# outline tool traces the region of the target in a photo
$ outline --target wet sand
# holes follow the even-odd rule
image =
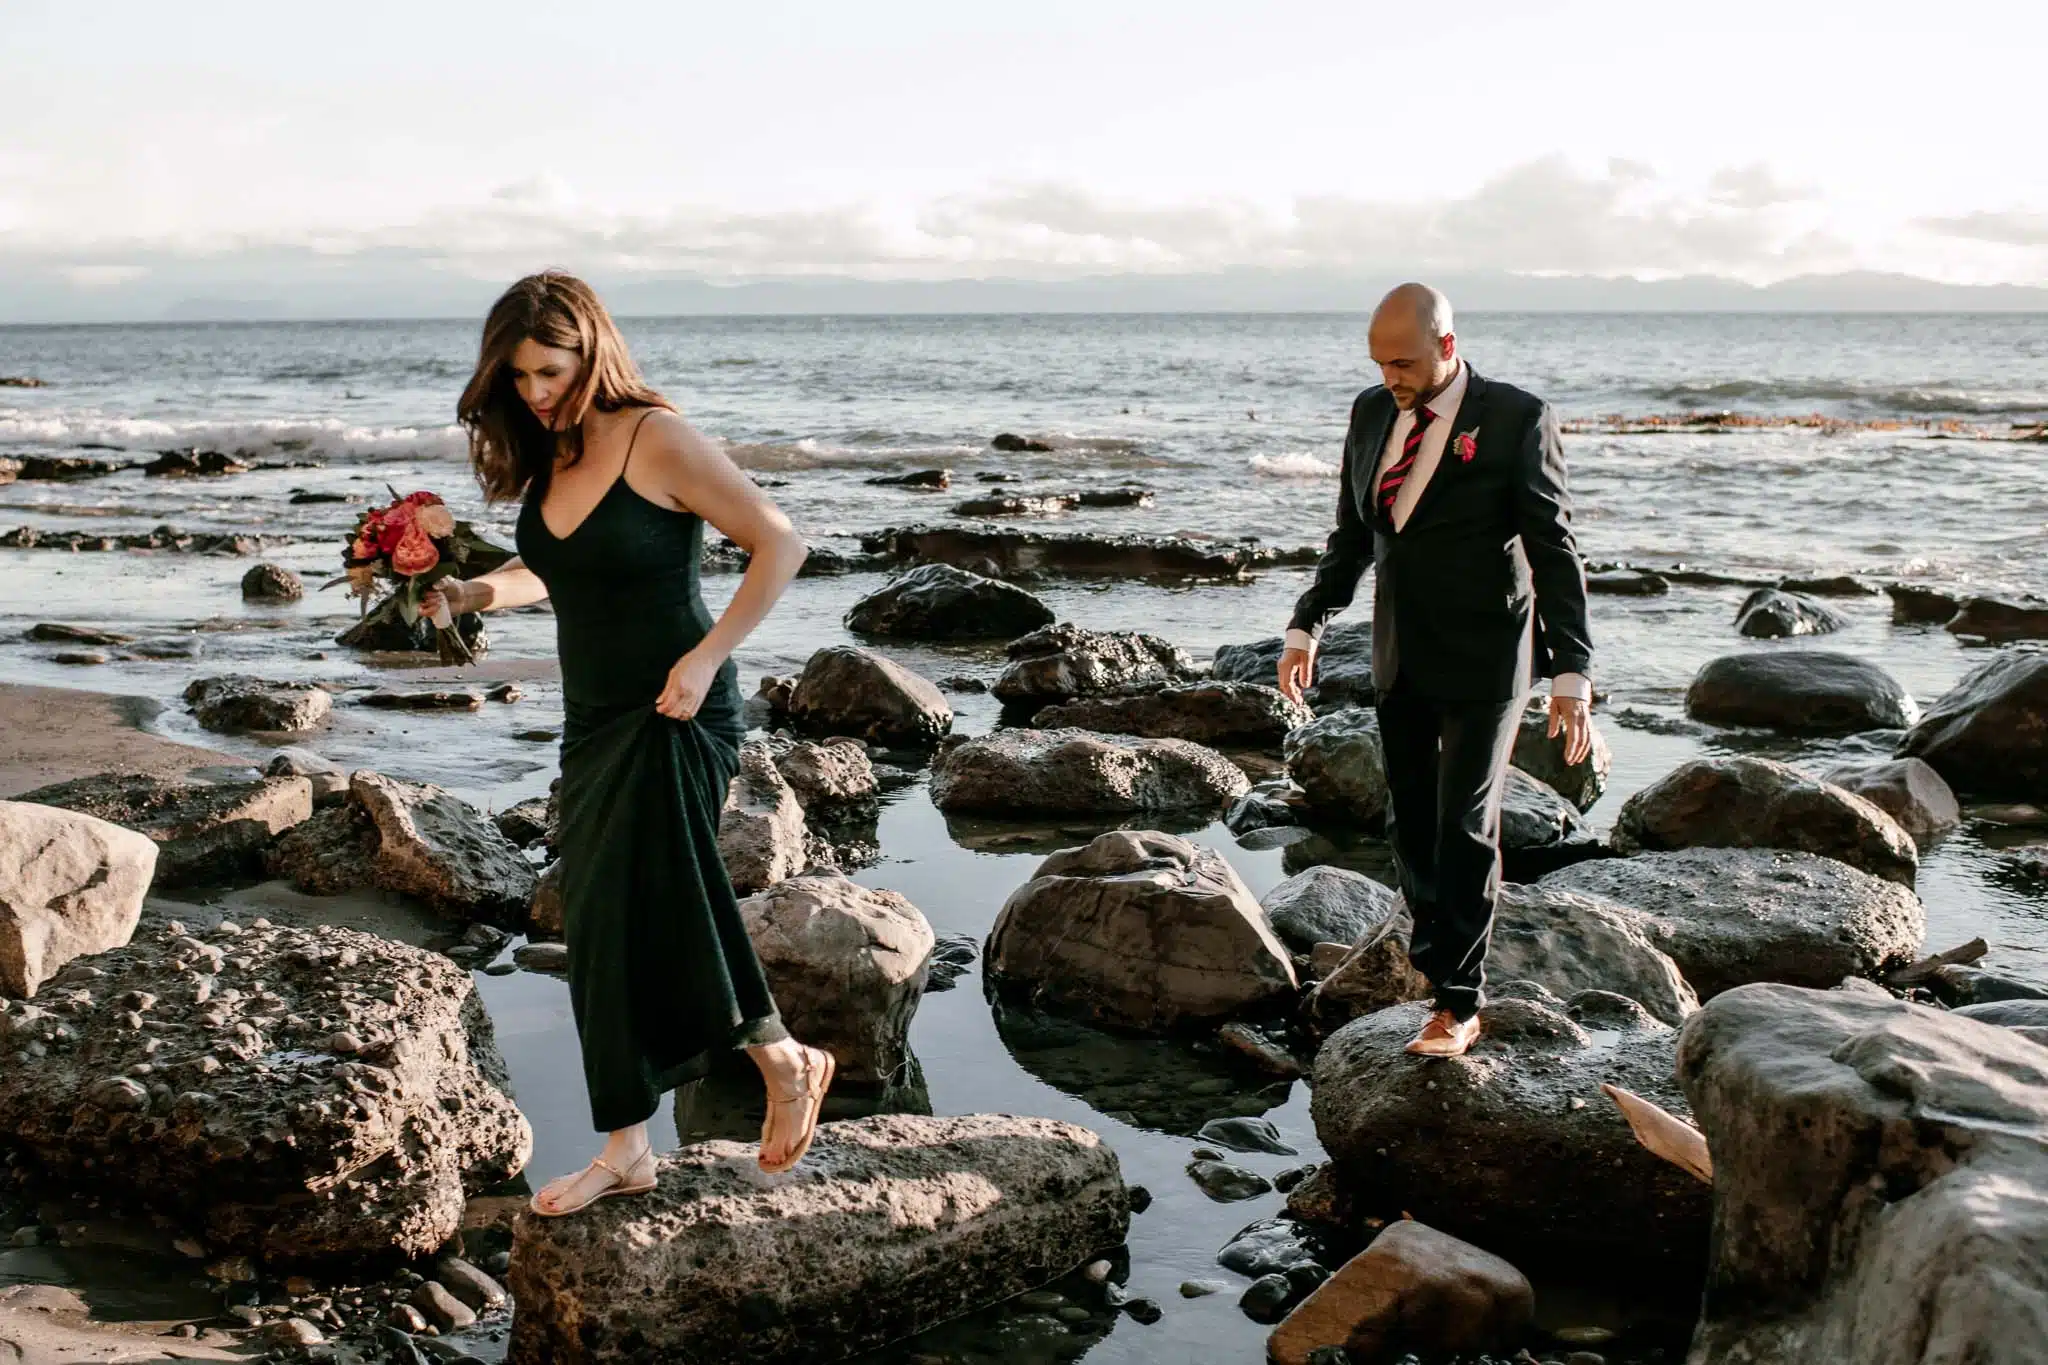
[[[163,739],[141,729],[159,707],[147,698],[56,688],[0,683],[0,798],[8,798],[56,782],[107,772],[142,773],[165,777],[181,775],[196,767],[247,766],[250,760],[222,751]]]

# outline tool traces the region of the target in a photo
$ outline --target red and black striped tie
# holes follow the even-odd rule
[[[1435,415],[1427,406],[1417,405],[1414,424],[1404,441],[1399,458],[1386,472],[1380,485],[1379,499],[1381,512],[1391,522],[1395,505],[1400,488],[1415,464],[1425,430]]]

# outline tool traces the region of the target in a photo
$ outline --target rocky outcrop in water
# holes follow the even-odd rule
[[[289,537],[269,537],[232,533],[187,533],[165,524],[149,532],[114,535],[97,535],[80,531],[52,532],[25,525],[0,534],[0,548],[52,550],[74,552],[108,552],[124,550],[150,550],[200,554],[244,556],[259,553],[267,546],[288,543]]]
[[[1370,706],[1378,696],[1372,674],[1371,622],[1365,620],[1335,623],[1326,628],[1317,644],[1312,685],[1304,692],[1304,701],[1319,715],[1344,706]],[[1278,662],[1284,649],[1284,637],[1275,636],[1244,644],[1219,646],[1212,665],[1212,675],[1220,680],[1276,685],[1278,677]]]
[[[1595,806],[1607,787],[1612,765],[1612,752],[1597,722],[1591,728],[1592,743],[1587,756],[1575,764],[1567,761],[1567,738],[1562,731],[1554,736],[1549,733],[1549,707],[1546,699],[1533,700],[1521,718],[1511,756],[1512,765],[1557,792],[1583,813]]]
[[[1194,679],[1200,675],[1187,653],[1163,638],[1137,632],[1096,632],[1066,623],[1035,631],[1011,642],[1005,650],[1010,662],[991,690],[1007,707],[1036,708],[1081,698],[1124,694]]]
[[[243,575],[240,586],[241,594],[245,600],[283,602],[299,601],[304,595],[304,584],[298,575],[290,570],[271,563],[260,563]]]
[[[741,746],[739,771],[730,786],[719,819],[718,848],[732,885],[742,894],[763,890],[803,871],[807,862],[805,814],[794,792],[780,772],[767,745],[756,741]]]
[[[1331,1157],[1333,1178],[1358,1207],[1390,1218],[1404,1212],[1447,1232],[1511,1254],[1598,1254],[1651,1263],[1697,1264],[1705,1258],[1710,1198],[1707,1186],[1642,1148],[1599,1087],[1615,1083],[1682,1115],[1686,1104],[1673,1079],[1677,1034],[1631,999],[1591,990],[1563,1000],[1529,982],[1501,985],[1482,1011],[1482,1038],[1465,1057],[1443,1060],[1414,1057],[1403,1051],[1429,1014],[1423,1002],[1397,1006],[1353,1021],[1327,1039],[1315,1063],[1311,1106],[1318,1136]]]
[[[1825,989],[1850,976],[1874,977],[1887,968],[1915,960],[1925,934],[1925,909],[1910,889],[1814,854],[1754,849],[1698,848],[1579,863],[1541,879],[1541,888],[1576,892],[1646,913],[1655,924],[1654,943],[1670,956],[1701,1001],[1745,983],[1774,981]]]
[[[1086,698],[1047,707],[1033,715],[1032,724],[1040,729],[1075,728],[1142,737],[1182,739],[1215,747],[1279,748],[1288,733],[1314,719],[1306,707],[1288,700],[1274,687],[1250,683],[1205,681],[1172,685],[1131,695]]]
[[[312,789],[308,779],[293,777],[211,783],[183,782],[139,774],[99,774],[43,787],[23,795],[20,800],[83,813],[147,835],[158,847],[154,885],[167,888],[239,879],[260,872],[265,850],[276,836],[295,827],[312,815]]]
[[[1276,935],[1294,951],[1307,954],[1317,943],[1354,944],[1381,926],[1394,911],[1396,893],[1390,888],[1359,873],[1331,865],[1317,865],[1285,880],[1266,894],[1261,903]]]
[[[1238,768],[1213,750],[1182,740],[1124,738],[1071,729],[1048,730],[1010,729],[975,738],[949,741],[933,753],[930,798],[941,811],[1019,814],[1120,814],[1153,811],[1220,810],[1246,791],[1250,784]]]
[[[1953,634],[1995,643],[2005,643],[2021,640],[2048,640],[2048,602],[2037,598],[2005,598],[1982,596],[1967,600],[1945,626]]]
[[[1722,995],[1687,1025],[1679,1055],[1679,1075],[1712,1155],[1715,1199],[1713,1256],[1691,1358],[1696,1361],[1854,1361],[1861,1365],[1917,1365],[1937,1361],[2032,1365],[2048,1337],[2048,1050],[1991,1025],[1879,996],[1756,986]]]
[[[891,486],[911,488],[922,491],[943,491],[951,487],[951,470],[945,467],[912,471],[904,474],[873,476],[862,481],[870,486]]]
[[[1115,1155],[1093,1132],[1053,1120],[992,1115],[940,1118],[889,1115],[823,1125],[811,1155],[787,1176],[766,1181],[754,1169],[753,1147],[722,1140],[691,1145],[659,1160],[659,1189],[644,1197],[603,1202],[575,1218],[518,1217],[508,1285],[518,1304],[508,1358],[511,1365],[581,1365],[585,1362],[672,1359],[707,1365],[824,1365],[1030,1290],[1123,1243],[1130,1206]]]
[[[1738,610],[1736,624],[1739,634],[1755,638],[1776,638],[1833,633],[1848,625],[1848,618],[1831,607],[1806,597],[1772,588],[1762,588],[1752,593]]]
[[[905,572],[880,589],[857,601],[845,616],[845,625],[853,633],[878,637],[927,640],[1014,638],[1055,622],[1055,613],[1028,590],[945,564],[925,564]]]
[[[1619,852],[1664,851],[1690,847],[1777,848],[1821,854],[1908,886],[1913,884],[1919,859],[1913,839],[1888,814],[1864,799],[1773,760],[1741,757],[1694,759],[1632,796],[1621,810],[1610,838]]]
[[[793,791],[807,818],[833,820],[871,816],[879,797],[880,785],[875,766],[860,742],[850,738],[821,742],[802,741],[790,742],[775,736],[765,742],[781,775]]]
[[[32,999],[41,983],[74,957],[102,952],[126,944],[134,931],[159,858],[157,845],[142,834],[78,812],[22,802],[0,801],[0,995]]]
[[[838,1082],[877,1089],[902,1076],[911,1061],[906,1036],[924,991],[935,935],[922,912],[896,892],[864,887],[839,876],[803,875],[786,880],[740,902],[740,910],[784,1021],[796,1037],[835,1056]]]
[[[920,526],[890,529],[861,538],[862,549],[903,562],[951,564],[993,577],[1014,579],[1030,574],[1160,580],[1242,581],[1258,569],[1281,561],[1282,556],[1253,543],[1199,540],[1194,538],[1007,530],[991,527]]]
[[[1288,777],[1299,787],[1314,819],[1374,829],[1384,821],[1390,796],[1377,716],[1371,708],[1355,707],[1331,712],[1287,735],[1284,752]]]
[[[1899,624],[1944,624],[1953,618],[1960,609],[1961,600],[1949,592],[1917,585],[1894,583],[1886,585],[1885,590],[1893,603],[1893,621]]]
[[[219,476],[247,472],[251,466],[222,451],[192,449],[161,451],[154,459],[142,465],[144,475],[163,477]]]
[[[1058,1014],[1150,1033],[1201,1027],[1277,1005],[1294,993],[1296,980],[1287,950],[1268,927],[1264,911],[1228,862],[1213,850],[1165,833],[1118,830],[1046,858],[1030,881],[1010,896],[990,932],[983,966],[993,989]]]
[[[795,684],[788,703],[789,719],[800,731],[821,736],[848,735],[884,745],[932,745],[951,730],[954,713],[941,692],[929,680],[874,651],[851,646],[830,646],[813,653]]]
[[[2048,653],[2004,652],[1973,672],[1935,703],[1900,745],[1899,756],[1922,758],[1938,771],[1956,791],[1968,796],[2048,801]]]
[[[241,676],[198,678],[188,685],[183,695],[199,723],[208,730],[225,733],[258,732],[303,732],[317,727],[332,711],[332,697],[325,689],[307,685],[272,682]]]
[[[1546,784],[1516,767],[1509,767],[1504,778],[1500,816],[1501,822],[1500,841],[1504,876],[1515,881],[1531,881],[1555,869],[1591,857],[1603,856],[1606,850],[1575,806]]]
[[[33,1004],[15,1001],[0,1016],[0,1132],[54,1186],[88,1188],[100,1198],[152,1210],[197,1233],[212,1252],[244,1254],[275,1265],[343,1264],[426,1256],[459,1228],[467,1195],[517,1174],[531,1153],[531,1131],[510,1098],[489,1022],[467,971],[441,956],[351,929],[280,929],[259,923],[187,933],[176,923],[113,951],[73,961]]]
[[[1917,840],[1924,841],[1956,827],[1961,821],[1961,810],[1955,794],[1937,771],[1920,759],[1908,758],[1870,765],[1837,767],[1823,774],[1823,780],[1868,801],[1887,813]]]
[[[1879,666],[1854,656],[1829,651],[1791,648],[1746,651],[1714,658],[1698,672],[1686,695],[1686,711],[1693,718],[1714,724],[1760,727],[1805,734],[1847,734],[1865,730],[1906,728],[1917,720],[1920,709],[1903,687]]]

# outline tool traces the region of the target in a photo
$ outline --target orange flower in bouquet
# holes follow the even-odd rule
[[[480,544],[466,524],[458,522],[439,494],[422,491],[400,496],[393,489],[393,502],[364,512],[349,535],[343,554],[344,574],[323,587],[346,582],[365,613],[381,582],[395,584],[396,609],[409,627],[419,619],[421,597],[440,579],[455,575]],[[442,663],[472,663],[475,659],[444,609],[433,621]]]

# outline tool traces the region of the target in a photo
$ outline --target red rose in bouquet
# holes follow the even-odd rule
[[[392,503],[365,512],[350,533],[343,552],[344,574],[323,587],[346,582],[366,612],[380,582],[394,583],[397,609],[408,626],[418,620],[420,599],[433,584],[454,574],[482,544],[464,523],[458,523],[439,495],[423,491],[401,496],[394,491]],[[473,655],[450,619],[434,619],[442,663],[473,662]]]

